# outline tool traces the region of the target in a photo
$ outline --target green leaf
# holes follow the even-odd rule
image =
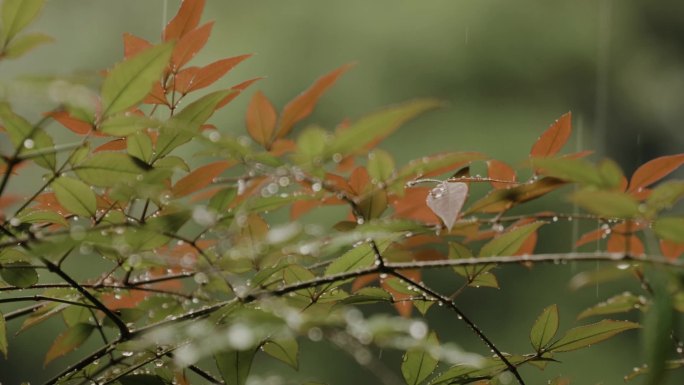
[[[85,183],[96,186],[103,187],[111,187],[119,183],[129,183],[135,181],[138,175],[142,175],[143,171],[128,155],[119,153],[107,152],[101,152],[95,154],[81,163],[76,169],[76,173]]]
[[[122,137],[134,134],[148,128],[158,128],[162,124],[158,121],[145,116],[137,115],[118,114],[114,116],[109,117],[100,124],[97,129],[103,133],[114,136]]]
[[[481,257],[502,256],[511,255],[518,251],[523,244],[544,222],[536,222],[517,227],[507,231],[501,235],[493,239],[484,245],[481,249],[479,255]]]
[[[152,145],[152,140],[146,133],[142,132],[138,132],[127,137],[127,150],[128,154],[141,160],[147,163],[151,161],[152,156],[153,152]]]
[[[372,179],[372,181],[379,182],[384,182],[390,179],[395,174],[395,164],[394,159],[390,153],[381,149],[375,149],[368,154],[367,170],[369,175]]]
[[[646,201],[646,205],[651,212],[653,214],[664,209],[668,209],[674,206],[680,199],[684,198],[684,181],[676,180],[672,180],[660,184],[652,190]]]
[[[312,171],[313,167],[322,165],[324,160],[323,155],[325,151],[326,143],[328,140],[329,134],[324,130],[319,127],[313,126],[304,129],[297,138],[297,147],[296,151],[292,156],[293,162],[304,167],[309,171]]]
[[[653,225],[653,228],[657,236],[662,239],[668,240],[679,243],[684,243],[684,217],[664,217],[656,220]]]
[[[114,66],[107,76],[103,84],[101,92],[103,117],[107,117],[127,109],[142,101],[149,92],[154,82],[160,80],[163,72],[168,64],[173,48],[172,43],[164,43],[148,49]]]
[[[196,130],[209,119],[221,102],[236,91],[232,90],[221,90],[207,94],[190,104],[174,116],[173,120],[180,123],[190,130]]]
[[[580,206],[593,214],[610,217],[619,218],[631,218],[639,215],[640,211],[638,201],[632,196],[626,193],[611,191],[584,189],[571,194],[571,200]]]
[[[607,300],[589,308],[583,311],[578,315],[577,319],[581,319],[597,315],[603,315],[630,312],[629,311],[641,308],[646,305],[646,301],[643,297],[637,296],[629,292],[626,292],[612,297]]]
[[[79,180],[64,176],[61,176],[54,180],[51,185],[58,201],[65,208],[74,214],[86,217],[91,217],[95,215],[97,207],[96,195],[89,186]]]
[[[8,356],[8,345],[6,325],[6,321],[3,314],[0,311],[0,351],[4,356],[6,360]]]
[[[283,269],[283,279],[286,284],[295,284],[311,280],[315,278],[315,276],[312,272],[305,268],[299,265],[293,264]],[[305,292],[311,297],[315,294],[315,288],[302,289],[304,290],[299,291],[300,293]]]
[[[55,41],[52,37],[42,33],[33,33],[21,36],[11,42],[9,46],[5,48],[4,57],[8,59],[12,59],[20,57],[26,53],[40,45],[53,42]]]
[[[54,151],[49,151],[54,148],[53,139],[40,127],[34,126],[22,117],[14,113],[9,105],[4,102],[0,102],[0,118],[15,149],[21,150],[20,153],[25,153],[29,150],[38,153],[30,157],[37,165],[54,171],[56,161],[56,157]]]
[[[537,352],[541,352],[553,338],[558,330],[559,322],[559,318],[557,305],[553,304],[544,309],[541,314],[534,323],[530,332],[530,339],[532,346]]]
[[[404,379],[408,385],[418,385],[428,378],[437,366],[438,362],[431,354],[424,349],[420,348],[408,350],[404,355],[401,369]],[[431,332],[427,339],[428,344],[432,346],[437,346],[439,342],[435,333]]]
[[[327,268],[324,275],[330,275],[342,273],[359,269],[371,266],[375,260],[375,254],[370,244],[364,241],[364,243],[350,250],[333,261]],[[375,241],[380,253],[385,251],[392,242],[392,239],[386,239],[381,241]]]
[[[32,211],[22,211],[16,218],[22,223],[27,223],[31,224],[38,223],[38,224],[47,223],[58,224],[64,226],[68,226],[68,222],[60,215],[53,211],[41,210],[36,210]]]
[[[242,385],[246,384],[256,350],[248,350],[246,351],[232,351],[220,353],[214,356],[220,375],[227,385]]]
[[[648,309],[643,318],[643,323],[644,329],[642,335],[643,339],[642,344],[644,350],[649,371],[646,376],[645,384],[652,385],[658,385],[664,382],[666,366],[666,361],[669,357],[672,346],[671,335],[678,324],[673,307],[672,296],[668,288],[669,278],[667,275],[654,272],[654,276],[649,277],[653,293],[653,298],[651,304]]]
[[[117,380],[122,385],[167,385],[171,383],[164,380],[160,377],[155,375],[147,374],[137,374],[133,375],[127,375]]]
[[[267,354],[291,366],[296,370],[298,369],[298,362],[299,346],[297,340],[293,338],[286,339],[268,340],[262,347],[263,351]]]
[[[326,149],[326,158],[331,157],[335,154],[347,154],[360,151],[368,145],[383,139],[394,131],[401,125],[426,111],[439,107],[442,103],[436,100],[428,99],[420,99],[396,106],[388,108],[366,116],[360,119],[347,128],[339,132]]]
[[[534,158],[530,160],[536,169],[541,169],[541,173],[545,175],[565,180],[593,186],[601,188],[612,188],[616,187],[615,182],[616,177],[615,172],[621,173],[620,169],[615,170],[615,166],[608,163],[604,166],[598,167],[584,159],[562,158]],[[606,175],[602,175],[605,171]]]
[[[547,350],[554,352],[564,352],[583,348],[605,340],[621,332],[632,329],[639,328],[641,325],[627,321],[603,320],[593,324],[580,326],[567,331],[563,337],[548,346]]]
[[[364,287],[355,292],[350,296],[344,299],[341,303],[348,304],[362,304],[367,303],[386,302],[390,302],[392,298],[391,294],[381,288],[377,287]]]
[[[494,274],[488,271],[479,272],[470,278],[470,282],[467,286],[479,288],[482,287],[500,288],[498,280]]]
[[[67,329],[59,335],[58,335],[45,356],[44,365],[46,365],[55,359],[75,349],[84,343],[94,330],[94,326],[86,323],[79,323]]]
[[[22,30],[28,26],[37,16],[44,4],[44,0],[4,0],[0,12],[0,35],[2,39],[3,46]]]
[[[34,268],[28,267],[30,264],[26,262],[17,262],[0,266],[0,275],[6,283],[21,288],[27,288],[38,282],[39,278],[38,274]]]

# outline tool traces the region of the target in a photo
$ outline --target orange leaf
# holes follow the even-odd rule
[[[35,205],[31,207],[36,209],[52,211],[57,213],[61,215],[65,215],[68,211],[59,204],[54,193],[43,193],[39,195],[34,199]]]
[[[174,39],[179,39],[185,35],[190,31],[196,28],[199,23],[205,4],[205,0],[183,0],[183,1],[179,10],[175,17],[168,23],[163,32],[163,40],[166,41]]]
[[[341,75],[353,66],[353,64],[347,64],[327,74],[315,81],[313,85],[296,97],[284,107],[279,124],[279,129],[277,135],[280,138],[288,134],[294,124],[310,115],[314,108],[318,100],[326,90],[332,86]]]
[[[73,117],[66,111],[57,111],[49,113],[51,117],[70,130],[75,133],[79,135],[84,135],[90,132],[92,128],[91,123],[80,120]]]
[[[294,141],[286,139],[278,139],[273,142],[269,151],[271,155],[276,156],[280,156],[292,152],[296,150],[296,145]]]
[[[575,247],[579,247],[588,243],[597,241],[603,238],[606,233],[607,232],[603,229],[600,228],[595,230],[588,232],[584,234],[575,242]]]
[[[548,157],[554,155],[560,151],[569,138],[571,133],[571,113],[569,112],[563,115],[550,126],[537,140],[533,146],[529,156],[533,157]]]
[[[294,202],[291,206],[290,219],[294,221],[303,215],[322,204],[322,202],[315,200],[300,200]]]
[[[160,83],[154,83],[150,92],[144,99],[143,103],[147,104],[170,105],[166,98],[165,91]]]
[[[359,166],[351,173],[348,184],[353,194],[357,196],[360,196],[366,192],[367,188],[370,184],[370,177],[365,167]]]
[[[220,175],[220,174],[233,164],[227,161],[219,161],[199,167],[180,179],[172,188],[172,194],[176,197],[183,197],[199,190],[207,186],[212,183],[213,179]]]
[[[269,148],[273,137],[277,116],[276,110],[266,96],[258,90],[253,96],[248,107],[246,117],[246,121],[248,133],[254,140],[265,148]]]
[[[507,164],[501,161],[495,160],[487,160],[488,170],[488,174],[489,178],[498,180],[516,182],[516,173],[514,169]],[[510,183],[500,182],[496,182],[492,181],[491,183],[494,188],[499,189],[504,188],[508,188],[514,185]]]
[[[395,212],[395,216],[399,218],[411,219],[426,223],[439,223],[439,219],[430,208],[426,205],[426,198],[430,192],[431,188],[429,187],[415,187],[406,190],[405,195],[402,197],[393,199],[391,202]]]
[[[639,192],[639,190],[652,184],[668,175],[684,164],[684,154],[678,154],[674,155],[664,156],[652,160],[639,167],[634,173],[631,179],[628,191],[631,192]]]
[[[104,151],[116,151],[125,150],[127,147],[127,143],[126,138],[118,138],[99,146],[93,150],[93,153]]]
[[[235,90],[236,92],[230,94],[217,104],[215,111],[223,107],[238,96],[244,90],[257,81],[262,79],[262,77],[257,77],[243,82],[231,87],[231,90]]]
[[[359,290],[364,287],[365,287],[379,279],[379,274],[370,274],[368,275],[361,276],[357,278],[356,278],[352,284],[351,291],[353,293]]]
[[[331,186],[337,191],[342,191],[353,195],[354,191],[348,182],[343,177],[336,174],[330,173],[326,173],[324,178],[327,185]]]
[[[642,241],[638,237],[633,235],[627,236],[617,233],[612,233],[608,239],[607,244],[607,252],[623,253],[627,253],[631,255],[641,255],[645,253],[645,249]]]
[[[124,53],[124,58],[128,59],[134,56],[138,53],[152,47],[151,43],[144,39],[136,36],[129,33],[123,33]]]
[[[94,329],[94,326],[84,323],[79,323],[77,324],[58,335],[46,354],[44,362],[44,366],[46,365],[55,359],[68,353],[69,352],[74,350],[85,342]]]
[[[671,260],[676,259],[684,253],[684,243],[677,243],[667,240],[660,239],[660,248],[662,255]]]
[[[209,22],[198,28],[191,31],[181,38],[175,46],[173,52],[171,59],[171,68],[173,72],[177,72],[199,52],[204,46],[208,40],[213,26],[213,22]]]
[[[247,54],[220,60],[203,67],[190,67],[183,70],[176,76],[176,90],[182,94],[186,94],[193,91],[209,86],[218,80],[238,64],[253,55]]]

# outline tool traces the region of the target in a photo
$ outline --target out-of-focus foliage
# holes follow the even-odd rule
[[[223,86],[223,77],[252,55],[241,54],[199,65],[196,57],[209,41],[215,23],[201,23],[206,0],[184,0],[161,34],[161,41],[125,34],[123,60],[102,72],[99,88],[88,88],[64,81],[52,101],[60,101],[35,120],[23,115],[10,100],[0,102],[0,121],[4,146],[0,168],[0,351],[6,357],[18,348],[6,326],[20,321],[19,332],[60,320],[47,350],[31,349],[31,355],[47,367],[58,367],[47,384],[114,383],[122,384],[257,383],[263,380],[252,368],[267,357],[307,374],[310,368],[299,363],[312,342],[329,343],[352,355],[357,365],[374,371],[380,382],[416,384],[526,384],[530,375],[563,385],[573,379],[546,374],[546,369],[558,366],[567,352],[583,349],[633,329],[643,329],[647,365],[626,376],[657,384],[682,365],[682,348],[677,329],[677,313],[684,311],[680,256],[684,251],[684,219],[673,210],[684,195],[681,180],[662,181],[684,165],[684,154],[661,156],[647,162],[628,175],[612,159],[590,160],[588,151],[566,150],[574,129],[571,113],[563,114],[534,140],[525,159],[513,164],[454,144],[450,150],[406,161],[377,146],[405,124],[444,105],[433,98],[413,99],[326,127],[306,123],[329,89],[352,69],[350,63],[331,70],[281,106],[259,90],[248,99],[240,133],[225,129],[218,113],[263,79],[255,76]],[[548,305],[528,328],[503,318],[506,328],[530,341],[502,351],[490,330],[479,326],[480,313],[462,310],[460,298],[502,288],[499,278],[507,265],[525,265],[535,276],[548,276],[539,265],[606,261],[610,268],[577,274],[570,284],[577,287],[629,279],[642,293],[607,296],[578,315],[578,319],[643,311],[645,321],[604,319],[569,327],[561,321],[559,305]],[[2,60],[18,59],[51,38],[24,31],[40,11],[44,1],[4,0],[0,8]],[[600,248],[593,252],[537,251],[545,230],[561,219],[597,225],[578,235],[575,248],[594,243]],[[438,323],[446,318],[476,337],[478,345],[464,346],[442,336]],[[557,201],[546,211],[534,211],[534,205],[551,195],[564,197],[575,206],[570,213]],[[23,177],[38,187],[21,195],[13,187]],[[32,381],[33,372],[14,372],[13,376]],[[438,281],[428,272],[436,269],[449,278]],[[488,175],[471,175],[471,169],[485,169]]]

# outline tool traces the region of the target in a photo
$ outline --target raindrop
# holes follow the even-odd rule
[[[35,142],[31,139],[26,139],[23,143],[24,147],[28,149],[31,149],[35,147]]]

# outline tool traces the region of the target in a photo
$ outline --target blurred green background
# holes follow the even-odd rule
[[[217,20],[207,48],[193,61],[200,64],[245,53],[257,54],[233,71],[221,85],[231,85],[254,76],[268,76],[257,84],[279,108],[321,75],[347,62],[358,62],[322,100],[309,121],[329,128],[346,118],[354,118],[380,107],[418,97],[435,97],[448,102],[447,107],[407,125],[380,146],[395,154],[399,164],[434,152],[459,150],[479,151],[520,166],[536,137],[561,114],[572,110],[575,130],[569,150],[590,149],[618,160],[627,174],[647,159],[684,150],[681,122],[684,118],[684,1],[594,0],[561,1],[447,0],[414,1],[402,0],[289,1],[277,0],[227,1],[209,0],[203,20]],[[45,75],[84,79],[96,88],[97,72],[122,59],[121,35],[126,31],[156,42],[162,26],[176,11],[179,0],[51,0],[33,29],[53,35],[57,41],[15,61],[0,64],[1,91],[19,111],[35,117],[51,105],[47,92],[25,76]],[[613,284],[572,292],[566,287],[570,276],[597,265],[574,265],[500,268],[497,274],[503,290],[482,289],[470,291],[459,300],[465,310],[504,351],[518,352],[528,349],[527,335],[532,322],[546,305],[559,303],[563,329],[571,327],[578,311],[626,289],[639,292],[637,284]],[[610,342],[559,357],[565,364],[549,366],[543,373],[529,367],[522,371],[532,385],[559,374],[568,376],[576,384],[616,384],[642,361],[639,333],[628,333]],[[262,379],[276,373],[294,382],[313,378],[331,384],[380,383],[371,371],[358,367],[348,355],[325,343],[303,343],[301,373],[266,361],[258,363],[253,372]],[[43,369],[40,362],[60,323],[51,321],[13,339],[8,362],[0,359],[0,383],[19,383],[15,375],[34,366],[32,382],[47,378],[68,361],[60,360]],[[435,308],[430,315],[442,339],[483,354],[481,343],[449,312]],[[220,130],[244,131],[244,110],[254,87],[211,120]],[[544,230],[539,250],[569,250],[573,240],[570,224],[562,223]],[[457,285],[432,272],[426,279],[448,293]],[[384,363],[397,372],[401,358],[396,352],[383,352]],[[682,384],[684,375],[671,375],[668,384]],[[537,204],[536,209],[556,208],[551,200]]]

